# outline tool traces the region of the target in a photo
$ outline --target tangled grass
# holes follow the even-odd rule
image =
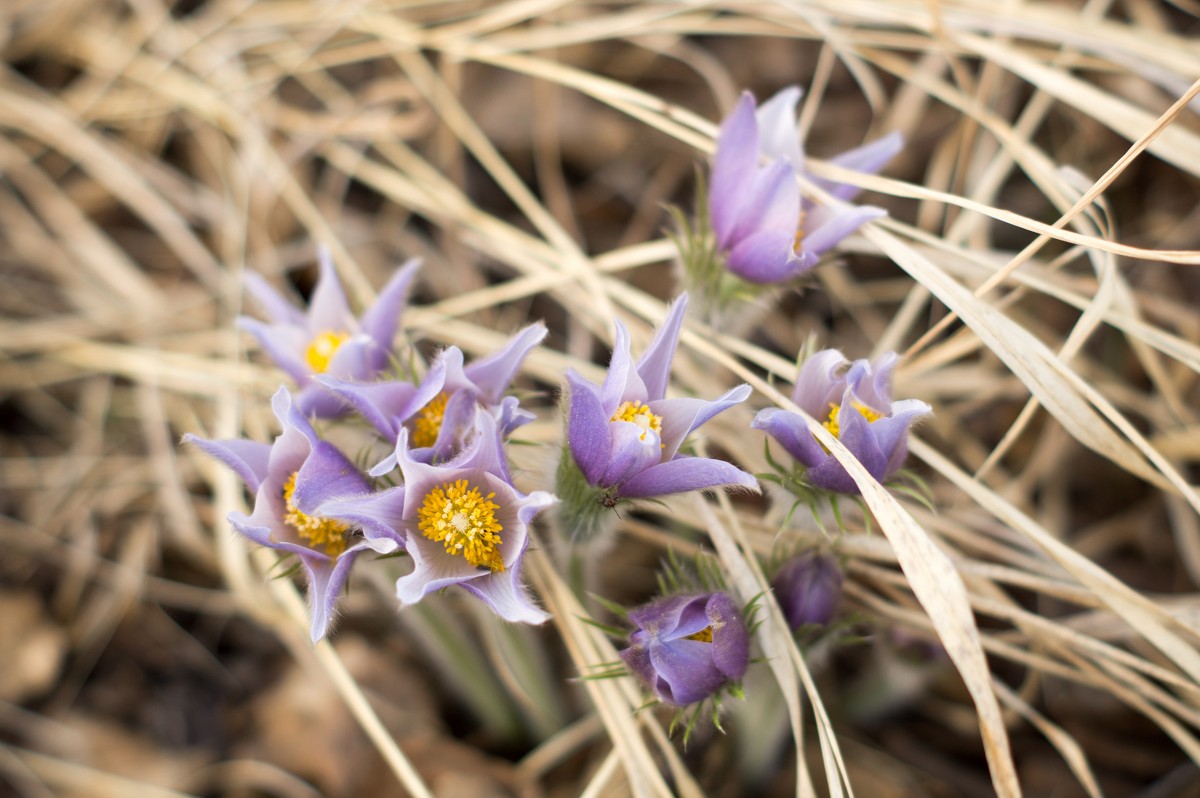
[[[0,783],[22,795],[972,795],[1193,796],[1200,779],[1200,496],[1197,492],[1200,257],[1200,54],[1195,3],[816,0],[790,3],[332,2],[221,0],[182,2],[6,2],[0,102],[0,258],[4,591],[10,656],[0,695]],[[643,343],[675,289],[665,203],[688,205],[695,165],[712,151],[716,124],[745,86],[761,95],[790,82],[807,87],[800,120],[816,175],[857,184],[889,211],[815,271],[804,293],[778,290],[735,335],[688,322],[673,390],[710,397],[744,380],[756,397],[707,426],[704,445],[756,473],[766,470],[761,440],[746,431],[754,408],[787,403],[794,355],[809,338],[858,356],[901,350],[897,395],[925,398],[936,410],[911,445],[910,465],[930,486],[933,508],[870,484],[836,535],[796,515],[783,531],[769,499],[680,497],[629,516],[600,569],[618,599],[645,598],[664,550],[713,550],[733,590],[746,599],[763,591],[763,562],[784,543],[834,541],[847,566],[846,604],[861,645],[799,649],[770,600],[756,636],[765,664],[724,728],[683,750],[629,679],[578,679],[617,656],[546,551],[534,551],[529,574],[554,623],[542,633],[502,627],[449,598],[395,617],[384,581],[355,584],[335,643],[309,644],[301,596],[263,552],[248,552],[220,519],[244,500],[235,477],[175,446],[182,432],[270,440],[269,396],[282,379],[233,328],[246,269],[309,287],[315,241],[327,245],[360,304],[410,255],[424,258],[420,290],[402,325],[416,345],[487,353],[528,318],[545,318],[552,336],[526,363],[521,380],[541,412],[514,455],[520,483],[544,484],[562,427],[552,407],[566,367],[596,378],[618,316]],[[896,128],[910,144],[883,177],[841,171],[819,159]]]

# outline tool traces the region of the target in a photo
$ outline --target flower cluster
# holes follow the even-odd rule
[[[890,352],[872,363],[864,358],[850,363],[838,350],[828,349],[816,353],[803,364],[797,377],[792,398],[798,408],[818,421],[845,446],[877,481],[885,482],[892,478],[903,464],[906,455],[908,429],[918,419],[931,413],[930,405],[920,400],[891,401],[891,382],[897,356]],[[858,494],[859,488],[844,467],[809,430],[803,416],[787,410],[768,407],[757,414],[751,426],[769,434],[806,470],[805,479],[812,486],[837,493]]]
[[[534,521],[545,509],[560,503],[561,545],[579,557],[600,551],[582,544],[617,526],[617,504],[721,487],[758,490],[758,479],[728,461],[698,455],[687,441],[700,426],[751,397],[744,383],[713,399],[674,394],[671,375],[688,305],[686,292],[673,301],[645,351],[635,361],[629,331],[617,318],[611,360],[599,385],[568,369],[561,408],[564,432],[554,492],[517,488],[506,455],[510,435],[536,417],[509,391],[525,360],[548,334],[541,322],[519,329],[500,350],[471,362],[453,345],[428,360],[394,348],[402,312],[419,263],[401,266],[362,316],[353,314],[328,251],[321,251],[318,282],[306,309],[293,305],[255,274],[245,284],[269,320],[238,320],[295,384],[277,391],[271,403],[281,431],[274,441],[184,439],[234,471],[255,497],[251,514],[229,513],[231,526],[250,541],[296,559],[307,578],[313,640],[326,635],[351,570],[365,552],[405,559],[394,586],[399,605],[417,604],[430,594],[457,585],[506,621],[537,624],[549,618],[522,582],[524,559],[534,541]],[[693,234],[680,238],[685,262],[718,265],[723,279],[763,285],[791,279],[813,268],[822,254],[883,210],[849,205],[854,187],[813,180],[833,200],[819,205],[799,192],[805,158],[794,125],[800,90],[792,86],[758,107],[747,92],[721,127],[710,187]],[[856,493],[859,486],[808,425],[815,419],[881,483],[894,476],[905,458],[908,428],[931,409],[921,400],[892,401],[890,383],[897,356],[851,362],[831,348],[813,355],[799,370],[792,399],[802,414],[776,408],[761,409],[751,422],[790,453],[806,492]],[[750,633],[733,597],[718,579],[668,594],[624,614],[635,627],[620,655],[624,668],[661,702],[682,708],[739,688],[749,662]],[[835,611],[843,575],[835,558],[809,553],[784,564],[772,581],[773,594],[793,628],[828,624]],[[900,149],[895,134],[833,159],[837,165],[865,172],[876,172]],[[698,286],[711,300],[713,285]]]

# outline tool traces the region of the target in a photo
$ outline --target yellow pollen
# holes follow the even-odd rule
[[[794,251],[798,254],[801,252],[803,241],[806,235],[805,223],[806,215],[805,211],[801,210],[797,221],[797,225],[794,237],[793,246]]]
[[[836,437],[840,438],[840,428],[838,419],[840,412],[840,406],[835,404],[831,403],[829,416],[827,421],[822,425],[827,429]],[[855,401],[851,403],[866,419],[869,423],[873,423],[883,417],[883,414],[876,411],[861,403]]]
[[[627,401],[620,405],[609,421],[626,421],[638,425],[643,431],[639,438],[644,441],[647,432],[652,430],[661,436],[662,426],[662,419],[653,413],[645,403],[633,401]]]
[[[504,529],[494,516],[499,507],[493,500],[495,492],[483,495],[464,478],[451,483],[445,483],[427,493],[418,513],[418,526],[423,535],[430,540],[443,542],[446,552],[451,555],[459,555],[474,566],[484,566],[493,571],[504,571],[505,567],[497,548],[502,542],[499,534]]]
[[[685,639],[694,640],[706,643],[712,643],[713,637],[713,628],[710,626],[702,630],[686,637]]]
[[[431,447],[436,443],[440,432],[448,399],[447,392],[441,392],[426,404],[417,414],[412,423],[412,433],[411,446],[415,448]]]
[[[349,333],[342,331],[324,331],[317,335],[310,343],[305,352],[305,359],[314,372],[319,374],[326,372],[334,356],[343,343],[351,337]]]
[[[287,511],[284,517],[285,522],[296,529],[300,537],[307,540],[311,549],[324,544],[326,555],[335,558],[346,550],[346,536],[349,531],[349,526],[338,521],[310,516],[297,509],[293,501],[297,474],[293,473],[284,484],[283,493]]]

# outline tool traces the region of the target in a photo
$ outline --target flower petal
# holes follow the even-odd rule
[[[326,502],[334,499],[367,494],[370,490],[369,484],[351,461],[334,446],[326,441],[319,441],[297,473],[292,501],[301,512],[315,516],[319,507]]]
[[[789,86],[782,89],[758,107],[756,115],[758,126],[758,149],[760,154],[770,160],[782,157],[787,159],[795,171],[801,171],[804,166],[804,157],[801,149],[796,119],[796,110],[803,93],[799,86]]]
[[[370,309],[364,313],[360,320],[361,331],[377,342],[384,354],[392,348],[400,316],[404,309],[411,283],[421,265],[420,259],[414,258],[403,264],[389,280]],[[376,372],[384,367],[386,360],[375,366]]]
[[[629,611],[627,618],[638,628],[644,630],[650,639],[659,639],[681,637],[701,631],[708,625],[705,607],[709,595],[686,594],[663,597]]]
[[[636,370],[645,386],[645,396],[638,399],[649,402],[662,399],[665,395],[669,379],[671,366],[688,301],[687,293],[683,293],[670,305],[665,319],[637,363]]]
[[[751,189],[742,204],[736,226],[730,235],[730,244],[734,247],[743,240],[759,232],[768,230],[784,232],[793,244],[800,221],[801,194],[792,165],[780,157],[756,175]]]
[[[304,328],[277,324],[268,325],[256,319],[242,316],[236,320],[236,326],[248,332],[256,338],[269,357],[295,381],[302,384],[311,376],[312,369],[303,358],[303,353],[310,341],[310,337]]]
[[[875,435],[878,447],[887,459],[887,463],[882,480],[886,481],[900,469],[907,454],[907,436],[909,428],[917,420],[932,413],[930,405],[920,400],[910,399],[895,402],[892,406],[892,412],[890,416],[880,419],[871,425],[871,431]]]
[[[648,648],[651,662],[659,681],[659,694],[666,702],[682,706],[704,699],[715,692],[727,681],[726,677],[715,665],[712,655],[713,644],[695,640],[680,639],[662,643],[651,643]]]
[[[751,475],[724,461],[695,457],[678,457],[673,460],[648,468],[619,487],[618,495],[625,498],[643,498],[693,490],[704,490],[722,486],[738,486],[758,491],[758,481]]]
[[[351,569],[360,554],[371,548],[369,544],[361,542],[349,548],[334,560],[302,554],[300,555],[308,580],[307,596],[310,609],[310,638],[315,643],[325,636],[335,615],[336,605]]]
[[[712,226],[717,236],[718,246],[725,249],[732,245],[731,236],[741,214],[740,210],[752,189],[758,169],[758,137],[754,96],[744,91],[735,108],[723,122],[718,135],[709,196],[709,207]]]
[[[477,389],[485,402],[493,405],[498,403],[510,384],[521,364],[530,351],[544,339],[547,333],[547,328],[539,322],[524,328],[511,338],[502,349],[486,357],[471,363],[465,369],[466,376]]]
[[[683,440],[694,430],[718,414],[748,398],[752,389],[745,383],[732,389],[716,400],[711,401],[693,398],[666,399],[650,403],[651,410],[662,419],[662,441],[664,448],[661,459],[669,460],[675,456]]]
[[[322,246],[318,250],[319,276],[310,300],[307,318],[310,335],[314,336],[324,332],[342,332],[353,333],[357,332],[357,327],[328,248]]]
[[[842,168],[870,174],[877,174],[904,146],[904,137],[899,131],[895,131],[877,140],[849,151],[830,159],[830,163]],[[857,187],[831,181],[819,180],[819,184],[837,198],[844,201],[851,201],[861,190]]]
[[[615,341],[605,379],[600,389],[600,397],[606,419],[612,416],[622,402],[634,399],[644,399],[645,387],[640,376],[635,371],[630,348],[630,338],[627,330],[620,320],[615,320]]]
[[[839,440],[877,481],[883,479],[887,461],[880,449],[868,421],[854,405],[851,394],[847,391],[838,413]],[[837,459],[831,455],[823,462],[808,470],[806,477],[811,483],[819,487],[841,493],[856,494],[861,492],[857,485]]]
[[[712,646],[712,659],[715,666],[730,680],[737,681],[744,676],[749,660],[749,634],[732,599],[726,592],[714,593],[707,603],[706,610],[708,625],[713,629]]]
[[[271,445],[243,439],[210,440],[188,433],[183,436],[182,443],[193,445],[231,469],[241,478],[251,492],[257,492],[261,483],[267,476]]]
[[[808,221],[811,226],[801,242],[802,255],[808,253],[818,256],[830,250],[869,221],[886,216],[886,210],[872,206],[855,206],[844,209],[832,209],[822,205],[821,208],[810,212]]]
[[[819,258],[808,252],[797,254],[794,250],[794,230],[789,229],[763,229],[738,242],[726,255],[726,265],[731,272],[750,282],[762,284],[778,283],[799,276],[813,267]]]
[[[820,421],[828,416],[830,405],[839,402],[845,389],[846,379],[838,374],[849,362],[838,349],[826,349],[815,353],[808,358],[801,367],[797,376],[792,397],[795,404],[802,410]]]
[[[757,413],[751,424],[751,428],[763,431],[773,438],[797,461],[810,468],[820,464],[829,456],[821,446],[816,442],[805,421],[799,414],[777,408],[767,408]]]
[[[617,421],[608,424],[612,442],[605,469],[597,484],[604,487],[619,486],[628,479],[659,463],[662,457],[662,447],[659,435],[652,430],[646,430],[633,422]]]
[[[373,383],[358,383],[345,381],[326,375],[319,375],[316,380],[347,403],[382,435],[389,440],[394,440],[400,426],[442,390],[440,379],[445,373],[438,370],[436,362],[419,386],[402,380]]]
[[[484,601],[498,616],[510,622],[531,624],[535,625],[543,623],[550,618],[550,614],[535,605],[521,584],[519,578],[520,562],[514,568],[499,572],[494,572],[477,579],[473,579],[462,583],[462,587]]]
[[[572,457],[589,484],[598,486],[612,448],[609,422],[596,388],[593,384],[585,380],[572,369],[565,374],[569,386],[567,432],[567,442]]]
[[[362,530],[368,540],[376,541],[391,540],[399,547],[403,547],[409,530],[404,520],[405,486],[398,486],[366,495],[335,499],[320,505],[315,514],[321,517],[335,519]]]

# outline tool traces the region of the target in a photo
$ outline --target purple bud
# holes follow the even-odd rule
[[[631,646],[620,652],[620,656],[633,674],[663,702],[677,706],[685,706],[702,700],[714,694],[731,682],[740,681],[747,667],[749,655],[749,634],[732,598],[726,593],[684,595],[661,598],[629,612],[628,617],[637,627],[630,637]]]
[[[786,562],[772,580],[771,585],[778,603],[790,627],[795,630],[807,625],[827,625],[834,617],[841,591],[843,574],[836,560],[830,556],[811,551],[793,558]]]

